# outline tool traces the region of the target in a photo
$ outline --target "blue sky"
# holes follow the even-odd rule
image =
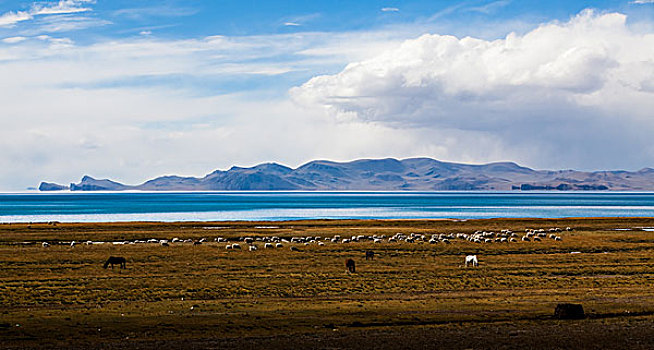
[[[654,127],[654,52],[654,1],[480,1],[174,1],[117,0],[0,1],[0,116],[4,126],[0,133],[0,190],[20,190],[44,180],[71,182],[86,174],[137,183],[161,174],[202,175],[215,169],[273,161],[295,166],[312,159],[346,160],[359,158],[428,156],[446,160],[479,163],[510,160],[535,168],[636,169],[654,165],[654,149],[649,140]]]
[[[491,24],[507,22],[541,23],[553,20],[565,20],[587,8],[626,13],[633,19],[652,18],[652,9],[647,0],[635,1],[567,1],[509,0],[487,1],[482,0],[458,1],[252,1],[221,0],[215,1],[190,0],[186,1],[133,1],[115,0],[109,1],[96,0],[92,1],[62,1],[71,4],[68,8],[84,10],[79,12],[64,12],[53,15],[35,15],[33,19],[17,22],[15,26],[0,28],[0,33],[7,36],[16,33],[48,33],[45,24],[56,22],[69,24],[69,30],[59,29],[53,32],[66,32],[67,36],[83,42],[113,38],[123,38],[135,36],[142,32],[152,32],[152,35],[169,38],[184,38],[217,35],[238,36],[280,34],[308,32],[337,32],[373,30],[400,25],[418,25],[422,28],[446,28],[461,35],[480,34],[479,30]],[[30,12],[36,6],[55,6],[59,1],[6,1],[0,1],[2,12]]]

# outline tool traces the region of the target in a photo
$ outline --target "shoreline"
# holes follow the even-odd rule
[[[93,225],[105,224],[109,225],[126,224],[139,224],[178,225],[185,224],[189,225],[198,224],[229,223],[236,224],[254,224],[259,223],[266,224],[284,224],[314,222],[424,222],[457,222],[506,221],[560,221],[599,220],[654,220],[654,216],[600,216],[596,217],[509,217],[475,218],[464,219],[454,218],[310,218],[267,220],[190,220],[186,221],[182,220],[174,221],[152,220],[100,221],[61,221],[57,220],[43,221],[0,221],[0,225],[43,225],[55,223],[57,224],[80,225],[88,224]]]
[[[57,221],[7,222],[0,221],[0,225],[41,225],[54,223],[59,224],[81,225],[88,224],[96,225],[103,224],[111,225],[120,224],[169,224],[173,225],[184,224],[218,224],[222,223],[241,224],[253,224],[258,223],[281,224],[303,223],[320,222],[341,222],[345,223],[370,222],[456,222],[464,223],[469,222],[494,221],[572,221],[595,220],[654,220],[654,216],[603,216],[593,217],[584,216],[580,217],[510,217],[476,218],[465,219],[453,218],[318,218],[296,219],[264,220],[207,220],[185,221],[168,221],[146,220],[124,221]]]

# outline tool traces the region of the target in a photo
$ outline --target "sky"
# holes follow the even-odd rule
[[[85,174],[135,185],[160,175],[202,176],[215,170],[275,161],[293,168],[313,159],[344,161],[362,158],[395,158],[430,157],[447,161],[478,163],[513,161],[536,169],[637,170],[654,164],[654,0],[600,1],[475,0],[465,1],[355,1],[109,0],[0,1],[0,191],[20,191],[44,181],[63,183],[77,182]]]

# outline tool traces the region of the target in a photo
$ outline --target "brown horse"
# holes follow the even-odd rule
[[[347,259],[345,262],[345,267],[346,265],[347,272],[351,273],[355,273],[355,261],[352,259]]]
[[[126,268],[126,259],[123,257],[118,257],[110,256],[103,266],[106,270],[109,264],[113,270],[114,264],[119,264],[119,265],[121,269]]]
[[[367,251],[366,250],[365,255],[366,260],[374,260],[375,253],[373,252],[375,251]]]

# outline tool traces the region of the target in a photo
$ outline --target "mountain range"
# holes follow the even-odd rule
[[[247,168],[235,166],[225,171],[217,170],[203,177],[162,176],[137,185],[127,185],[107,179],[96,179],[85,175],[79,183],[72,183],[68,186],[45,182],[40,183],[39,191],[121,191],[130,190],[153,191],[219,191],[274,190],[327,191],[331,190],[390,191],[486,190],[493,191],[522,190],[602,190],[625,191],[654,191],[654,169],[648,167],[638,171],[596,171],[590,172],[571,170],[535,170],[510,162],[500,162],[478,165],[444,162],[429,158],[413,158],[401,160],[389,159],[364,159],[347,162],[338,162],[322,160],[311,161],[295,169],[275,163],[266,163]]]

